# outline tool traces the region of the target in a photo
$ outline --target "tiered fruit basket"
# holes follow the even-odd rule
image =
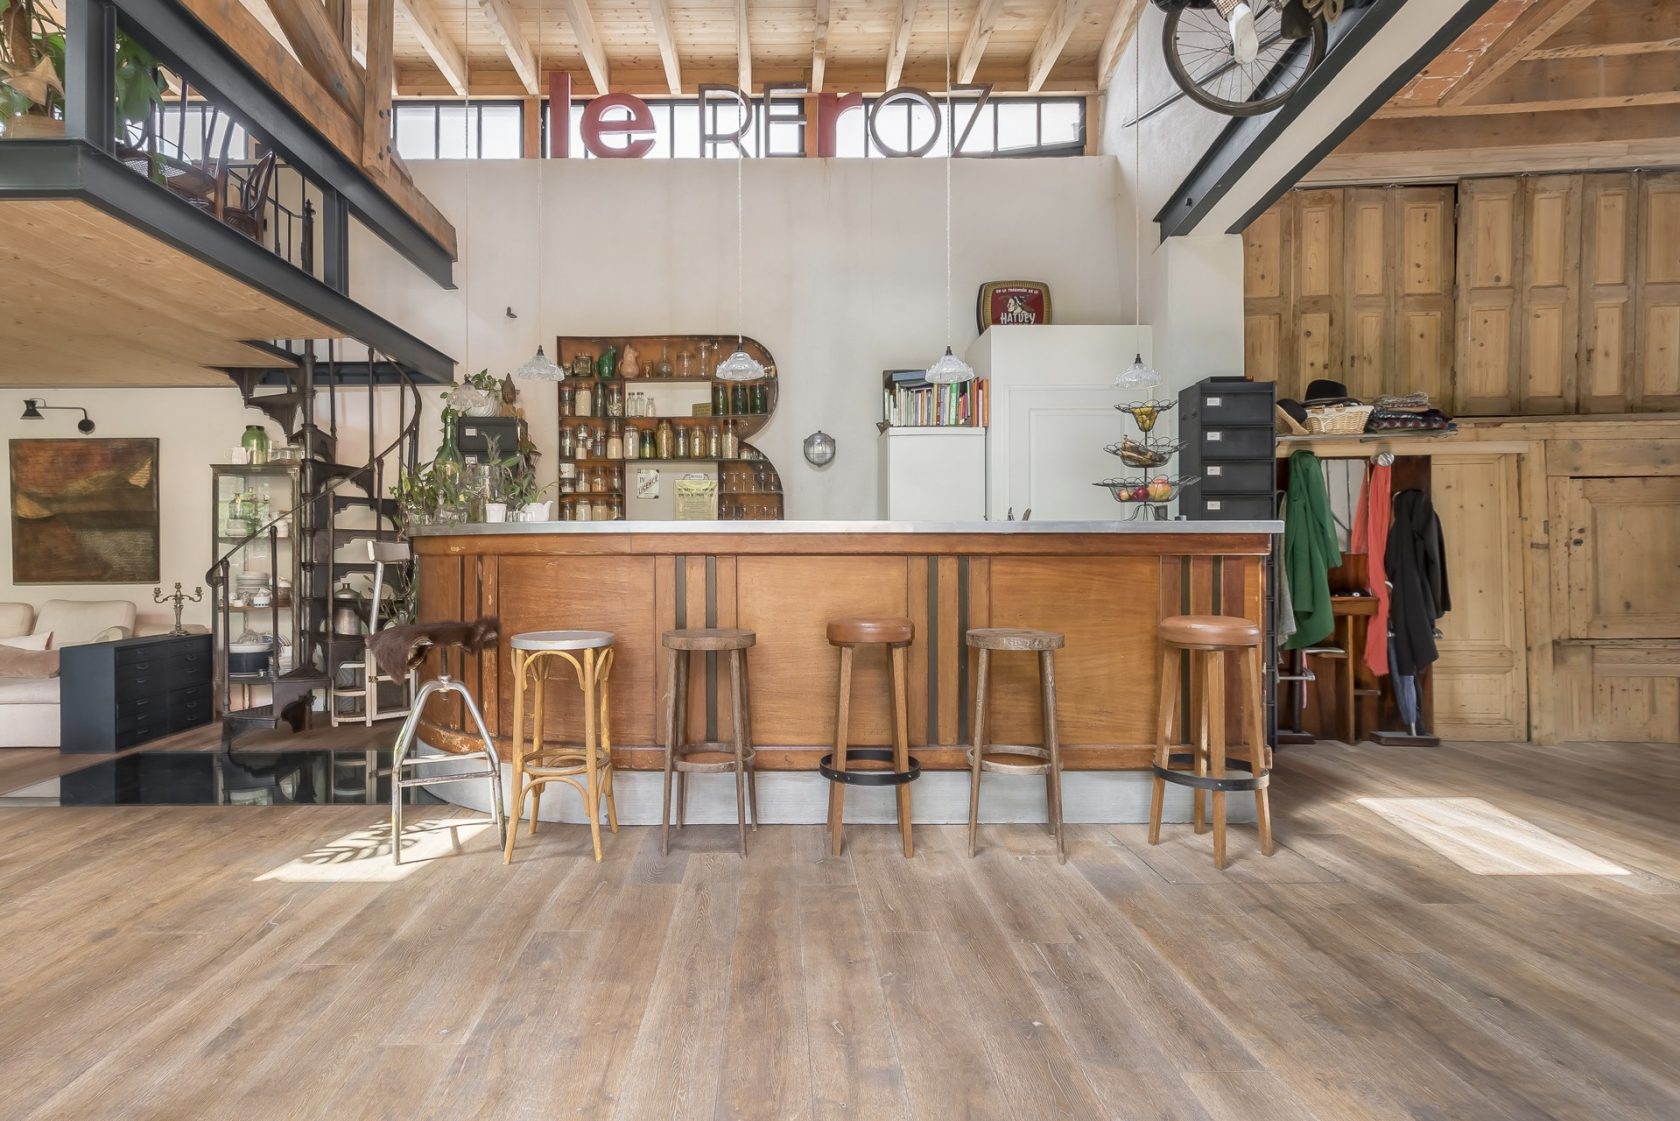
[[[1167,466],[1185,444],[1180,440],[1156,438],[1151,435],[1161,415],[1172,409],[1177,402],[1169,400],[1147,400],[1116,405],[1116,409],[1130,416],[1140,431],[1141,440],[1125,435],[1121,442],[1105,446],[1105,451],[1121,460],[1134,473],[1107,479],[1094,485],[1108,489],[1117,502],[1131,509],[1126,520],[1142,518],[1165,520],[1168,504],[1178,497],[1181,490],[1198,482],[1200,477],[1184,477],[1171,474]]]

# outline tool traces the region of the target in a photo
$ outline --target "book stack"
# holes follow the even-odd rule
[[[988,381],[979,378],[960,384],[935,385],[928,382],[925,369],[884,371],[884,423],[886,427],[985,427],[989,418],[989,396]]]

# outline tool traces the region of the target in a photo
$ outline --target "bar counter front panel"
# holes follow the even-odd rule
[[[564,524],[431,527],[414,532],[421,622],[499,615],[503,634],[497,653],[450,663],[474,689],[499,748],[509,747],[513,704],[509,637],[524,631],[598,628],[616,633],[607,728],[616,765],[636,769],[660,768],[669,673],[660,634],[677,627],[743,627],[758,635],[748,658],[752,730],[760,769],[812,770],[833,744],[838,654],[826,641],[826,622],[843,616],[902,615],[915,621],[908,702],[912,747],[926,769],[963,769],[973,714],[974,653],[963,642],[968,628],[1021,626],[1061,631],[1067,646],[1056,655],[1059,730],[1069,770],[1147,768],[1156,732],[1159,618],[1181,613],[1238,615],[1264,625],[1265,559],[1278,523],[768,523],[754,524],[617,523],[588,526]],[[1037,667],[1032,656],[1005,654],[992,658],[991,742],[1039,744]],[[850,736],[854,745],[889,742],[889,715],[882,650],[861,650],[855,666]],[[731,737],[728,674],[715,655],[695,655],[690,678],[690,739]],[[549,742],[581,740],[582,724],[575,684],[554,679],[545,706]],[[427,711],[422,735],[438,746],[462,745],[463,711],[454,699],[436,697]],[[1227,742],[1241,743],[1240,721],[1233,711]],[[1227,695],[1240,696],[1233,666]]]

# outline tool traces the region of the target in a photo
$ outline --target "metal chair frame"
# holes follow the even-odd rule
[[[499,845],[505,845],[510,834],[505,815],[499,758],[475,700],[465,685],[444,673],[422,686],[399,733],[393,750],[391,794],[391,835],[393,864],[401,865],[403,790],[459,782],[487,780],[490,784],[492,809],[489,818],[451,820],[450,825],[493,824],[498,828]],[[483,747],[481,751],[421,756],[410,755],[426,700],[438,693],[458,693],[471,716]],[[488,769],[436,775],[411,774],[404,768],[417,768],[430,764],[482,760],[488,763]]]

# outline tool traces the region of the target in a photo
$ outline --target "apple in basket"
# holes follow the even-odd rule
[[[1129,498],[1134,501],[1145,501],[1148,497],[1148,487],[1140,485],[1133,488],[1130,492]]]
[[[1150,481],[1147,487],[1148,498],[1155,501],[1168,501],[1171,497],[1173,489],[1170,479],[1166,476],[1162,475],[1156,477]]]

